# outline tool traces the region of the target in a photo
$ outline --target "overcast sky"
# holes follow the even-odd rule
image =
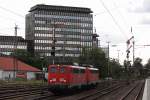
[[[136,45],[149,45],[150,43],[150,0],[0,0],[0,35],[14,35],[14,28],[15,24],[19,26],[18,35],[21,36],[25,37],[25,16],[28,12],[31,7],[37,4],[57,5],[68,6],[87,7],[92,9],[94,13],[93,12],[94,22],[94,27],[96,28],[96,32],[99,34],[101,43],[102,46],[106,46],[108,41],[110,42],[110,57],[115,58],[117,58],[117,54],[118,54],[117,50],[120,50],[119,55],[122,62],[125,59],[126,55],[126,42],[133,34],[134,36]],[[150,47],[136,46],[135,53],[136,58],[137,57],[141,57],[143,59],[143,63],[147,62],[147,59],[150,58]],[[132,25],[133,31],[131,34],[130,29]],[[116,47],[112,47],[111,45],[117,45]],[[132,52],[131,55],[132,57]]]

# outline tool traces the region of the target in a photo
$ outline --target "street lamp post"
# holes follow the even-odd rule
[[[135,57],[135,46],[134,35],[133,37],[133,63],[134,65]]]
[[[51,23],[53,27],[52,28],[52,47],[51,56],[53,57],[52,60],[52,64],[55,64],[55,41],[56,43],[55,34],[55,21],[53,20],[52,19]]]
[[[13,62],[14,69],[13,76],[14,80],[15,80],[18,69],[17,61],[16,56],[16,52],[18,41],[17,36],[17,32],[18,26],[16,24],[14,28],[15,30],[15,35],[13,43],[14,41],[14,49]]]
[[[44,69],[43,71],[44,67],[44,56],[42,56],[40,57],[42,64],[42,83],[44,83]]]
[[[109,58],[109,44],[110,42],[108,40],[107,44],[108,42],[108,60],[107,64],[108,70],[108,78],[110,75],[110,71]]]
[[[52,19],[50,24],[52,25],[52,48],[51,55],[53,56],[53,60],[52,63],[55,64],[55,45],[57,41],[56,42],[55,34],[55,30],[56,26],[60,25],[58,26],[64,26],[65,25],[63,21],[63,23],[59,23],[58,21],[58,23],[54,21],[56,20]],[[65,61],[65,55],[66,53],[65,48],[66,40],[66,36],[63,32],[63,36],[64,42],[62,47],[63,51],[63,57],[62,60],[64,64]],[[63,30],[62,29],[62,31],[63,31]]]
[[[119,55],[120,50],[117,50],[118,54],[118,63],[120,62],[119,58],[120,60]]]
[[[118,63],[120,63],[120,51],[122,50],[117,49],[117,55]],[[111,47],[116,47],[120,45],[118,45],[111,45]],[[121,53],[123,54],[122,51]]]

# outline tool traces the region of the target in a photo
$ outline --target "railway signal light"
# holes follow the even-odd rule
[[[131,51],[127,50],[127,56],[125,57],[129,58],[129,54],[130,52]]]
[[[52,46],[52,48],[51,55],[54,56],[55,56],[55,46]]]
[[[129,58],[129,54],[128,52],[126,57]]]
[[[55,50],[55,47],[53,45],[52,50]]]
[[[55,56],[55,52],[53,51],[51,51],[51,55],[54,56]]]

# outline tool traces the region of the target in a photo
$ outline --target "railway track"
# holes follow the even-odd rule
[[[110,84],[104,87],[101,87],[101,86],[91,90],[85,91],[81,93],[66,97],[65,98],[57,99],[55,100],[96,100],[94,99],[98,98],[103,95],[107,94],[120,88],[126,84],[123,82],[116,82],[111,84]]]
[[[24,86],[19,85],[18,87],[16,86],[8,86],[8,87],[6,86],[0,87],[1,90],[2,88],[2,92],[0,89],[0,95],[1,93],[0,98],[0,100],[54,100],[58,98],[65,97],[63,96],[57,96],[48,91],[48,89],[47,85],[45,86],[39,86],[41,85],[34,86],[30,85],[32,86],[28,86],[22,85]]]
[[[76,95],[59,99],[56,100],[141,100],[140,97],[141,99],[143,88],[144,90],[144,81],[134,81],[136,82],[132,82],[131,84],[126,84],[126,82],[122,83],[124,82],[120,83],[119,81],[119,83],[106,88],[100,89],[97,88],[97,89],[89,91],[90,92],[81,93],[80,95],[76,94]]]
[[[137,84],[127,85],[126,86],[125,82],[120,82],[113,84],[110,85],[110,84],[105,87],[99,87],[95,89],[90,90],[82,92],[80,96],[77,95],[79,94],[75,94],[68,96],[59,96],[55,95],[48,91],[47,86],[39,86],[41,85],[35,86],[21,86],[21,85],[17,87],[18,86],[6,87],[0,87],[0,100],[106,100],[101,98],[109,96],[109,94],[115,93],[115,91],[119,91],[126,87],[129,87],[125,90],[127,91],[121,91],[125,94],[121,95],[120,95],[119,99],[113,99],[116,100],[140,100],[143,89],[144,85],[144,81],[141,82],[137,82]],[[111,99],[106,99],[109,100],[113,100]]]
[[[101,97],[102,96],[103,96],[117,90],[118,89],[124,86],[125,85],[120,84],[122,85],[117,84],[117,85],[112,86],[108,88],[100,90],[94,93],[90,94],[87,95],[79,98],[76,100],[95,100]]]
[[[20,87],[16,88],[12,87],[13,88],[9,87],[4,88],[4,86],[2,91],[0,91],[1,96],[0,94],[0,100],[14,99],[19,100],[27,100],[29,99],[24,99],[24,98],[32,96],[34,96],[38,95],[38,96],[42,94],[43,96],[43,92],[49,94],[49,95],[53,93],[49,93],[47,87],[48,86],[25,86],[21,88]],[[21,98],[23,99],[20,99]]]
[[[140,100],[141,96],[144,86],[144,82],[142,82],[144,81],[140,82],[133,87],[124,94],[124,96],[123,96],[118,100]]]
[[[28,85],[20,84],[17,84],[13,85],[6,85],[0,86],[0,100],[51,100],[49,99],[54,100],[62,97],[62,98],[65,96],[56,96],[52,94],[52,93],[48,91],[48,89],[47,85],[43,86],[39,85]]]

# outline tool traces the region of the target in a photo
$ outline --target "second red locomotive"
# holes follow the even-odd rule
[[[50,65],[48,68],[48,78],[49,90],[53,92],[57,92],[63,90],[70,89],[74,89],[92,86],[96,86],[98,84],[99,80],[99,70],[96,68],[89,67],[85,67],[69,65]]]

